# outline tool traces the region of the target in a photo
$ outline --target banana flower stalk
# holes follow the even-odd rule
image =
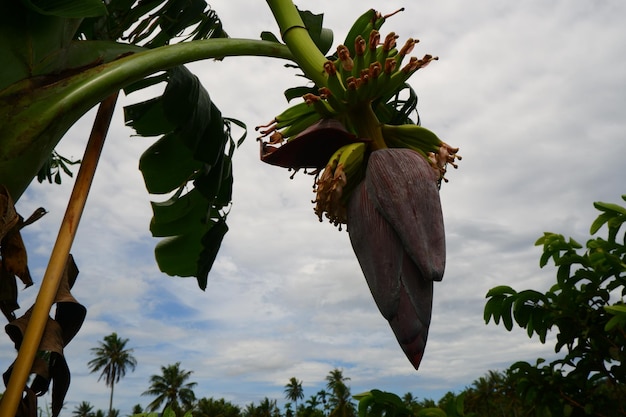
[[[418,369],[424,353],[431,317],[433,294],[433,281],[441,281],[445,265],[445,240],[443,219],[435,172],[423,157],[410,149],[384,149],[372,152],[367,166],[365,178],[356,188],[349,200],[347,212],[347,228],[351,243],[374,299],[383,317],[387,319],[402,349],[413,366]]]

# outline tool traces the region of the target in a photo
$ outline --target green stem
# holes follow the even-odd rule
[[[349,109],[348,117],[352,125],[356,130],[359,137],[372,139],[371,149],[374,150],[387,148],[387,146],[382,135],[381,124],[374,112],[370,101],[356,104]]]
[[[20,81],[0,92],[0,138],[12,138],[0,145],[0,183],[4,183],[16,202],[61,138],[74,123],[91,108],[114,92],[153,73],[194,61],[232,56],[264,56],[293,60],[293,55],[286,46],[273,42],[244,39],[210,39],[165,46],[127,56],[114,61],[90,68],[75,75],[50,82],[44,77]]]
[[[292,53],[295,61],[300,67],[307,77],[311,79],[318,87],[327,86],[327,76],[323,69],[323,66],[327,59],[320,51],[311,38],[303,22],[297,9],[291,0],[266,0],[279,26],[282,38]]]
[[[95,91],[101,91],[105,98],[111,89],[122,88],[130,83],[141,79],[155,72],[191,62],[202,60],[235,56],[260,56],[293,59],[291,53],[283,46],[277,43],[258,40],[225,38],[204,40],[165,46],[129,56],[105,65],[110,68],[105,68],[99,76],[89,77],[70,94],[66,95],[66,100],[80,102],[85,95],[92,96]]]

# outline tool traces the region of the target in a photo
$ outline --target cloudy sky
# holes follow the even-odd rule
[[[461,147],[460,169],[451,171],[441,192],[448,246],[446,276],[436,285],[432,321],[426,354],[418,373],[407,361],[373,301],[350,246],[347,234],[317,220],[312,208],[312,177],[300,174],[290,181],[288,172],[258,161],[258,146],[252,133],[235,156],[234,204],[228,218],[230,227],[204,293],[199,290],[194,279],[174,279],[159,272],[152,253],[156,240],[149,235],[150,201],[137,168],[139,156],[153,141],[134,137],[123,124],[121,105],[139,101],[142,96],[122,96],[72,252],[81,271],[73,293],[89,310],[82,330],[66,349],[72,375],[67,414],[82,400],[106,410],[110,391],[85,366],[91,357],[89,349],[113,331],[128,339],[139,364],[117,387],[114,406],[127,415],[134,404],[148,405],[152,398],[140,396],[160,367],[180,361],[183,369],[192,370],[198,397],[223,397],[241,406],[268,397],[283,403],[283,387],[293,375],[302,381],[307,399],[325,386],[324,377],[334,368],[343,369],[354,394],[373,388],[437,399],[447,391],[458,391],[489,370],[503,370],[514,361],[553,356],[553,347],[528,338],[522,329],[511,332],[482,320],[486,291],[499,284],[544,290],[550,286],[554,270],[538,268],[539,249],[532,244],[547,230],[585,241],[594,216],[593,201],[619,202],[623,189],[626,122],[626,3],[617,0],[500,2],[496,0],[419,2],[393,1],[296,1],[301,8],[325,13],[325,25],[334,31],[337,44],[355,19],[370,6],[386,13],[405,6],[407,11],[387,21],[382,31],[422,40],[413,53],[438,55],[441,59],[415,75],[411,82],[418,93],[421,122],[449,143]],[[202,62],[191,65],[224,114],[254,126],[268,121],[286,106],[282,91],[302,81],[275,59],[234,58],[219,62]],[[24,231],[34,279],[40,283],[73,182],[66,177],[62,186],[33,184],[16,206],[24,217],[41,205],[50,213]],[[262,30],[277,30],[265,1],[213,1],[231,37],[257,38]],[[80,159],[94,113],[70,131],[58,150],[64,155]],[[9,339],[1,339],[0,358],[6,365],[15,358]],[[37,284],[20,294],[20,304],[26,309],[36,296]]]

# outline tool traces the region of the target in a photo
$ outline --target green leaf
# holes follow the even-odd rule
[[[571,266],[570,264],[564,264],[559,266],[557,270],[557,281],[560,285],[564,285],[564,284],[570,276]]]
[[[381,391],[381,390],[374,389],[371,392],[377,402],[385,404],[390,405],[399,410],[405,408],[404,404],[399,396],[393,393]]]
[[[442,410],[438,408],[424,408],[419,411],[416,415],[416,417],[447,417],[446,413]]]
[[[162,97],[157,97],[143,102],[130,105],[124,107],[124,116],[126,125],[132,127],[138,135],[145,136],[158,136],[173,131],[176,125],[175,122],[170,121],[170,118],[166,116]]]
[[[513,327],[512,310],[512,305],[514,301],[514,297],[509,297],[504,299],[500,309],[502,321],[505,327],[509,331],[511,331]]]
[[[592,235],[596,233],[599,229],[613,217],[611,214],[607,213],[602,213],[596,218],[590,227],[590,234]]]
[[[222,164],[220,160],[225,151],[228,140],[228,135],[226,134],[224,121],[222,117],[221,112],[215,105],[211,103],[209,109],[208,123],[205,127],[201,137],[194,150],[194,157],[208,164],[212,168]]]
[[[165,237],[155,247],[155,255],[160,269],[169,275],[195,276],[201,289],[206,290],[209,271],[213,265],[222,241],[228,229],[223,216],[218,215],[217,210],[229,204],[232,197],[232,167],[231,156],[234,150],[244,139],[245,133],[236,145],[230,136],[230,122],[245,128],[244,124],[233,119],[224,120],[219,109],[215,106],[196,76],[182,66],[168,70],[168,84],[162,96],[130,107],[127,111],[127,121],[142,134],[167,133],[146,150],[140,159],[140,168],[148,191],[156,195],[178,190],[169,200],[161,203],[152,203],[153,213],[150,229],[154,237]],[[193,179],[193,189],[181,197],[183,186]],[[150,85],[161,79],[154,79],[145,84]],[[209,217],[217,217],[216,221],[209,220]],[[225,154],[227,145],[231,148]]]
[[[144,77],[178,65],[182,62],[213,58],[219,53],[246,55],[265,54],[272,56],[291,56],[287,48],[264,41],[216,39],[197,42],[200,45],[180,44],[172,45],[131,55],[82,70],[64,74],[63,82],[40,85],[33,90],[32,80],[17,81],[0,91],[0,112],[4,117],[4,123],[0,124],[0,137],[20,139],[4,141],[0,147],[0,177],[6,178],[5,184],[14,198],[18,199],[35,176],[65,132],[88,111],[104,99],[124,87]],[[12,39],[0,23],[0,39]],[[30,63],[30,59],[14,57],[16,61]],[[139,49],[126,45],[127,51]],[[118,52],[120,45],[114,44]],[[21,50],[21,44],[14,47]],[[0,73],[4,66],[0,64]],[[29,73],[27,67],[23,73]]]
[[[203,249],[201,241],[203,235],[207,232],[210,225],[199,225],[187,233],[165,238],[158,242],[155,248],[155,256],[160,270],[165,273],[172,276],[189,277],[198,275],[198,264],[199,256]]]
[[[239,147],[244,141],[247,136],[247,127],[245,123],[237,119],[232,118],[228,117],[222,117],[228,133],[228,137],[232,137],[232,129],[231,124],[234,124],[243,130],[241,137],[236,141],[235,147],[231,146],[231,148],[229,152],[229,156],[233,157],[234,149]]]
[[[221,181],[218,192],[217,192],[213,201],[213,205],[217,208],[221,208],[227,206],[231,202],[232,198],[233,184],[232,165],[232,161],[230,157],[226,156],[225,155],[222,171]]]
[[[162,194],[178,190],[168,201],[152,204],[154,216],[149,227],[154,237],[166,237],[158,243],[155,252],[159,268],[168,275],[195,276],[201,289],[206,290],[209,271],[213,265],[222,241],[228,230],[224,216],[218,215],[218,210],[230,204],[232,196],[232,153],[245,137],[245,132],[236,145],[230,135],[230,122],[246,129],[244,123],[232,119],[224,120],[219,109],[212,103],[208,94],[196,77],[182,66],[168,71],[168,84],[162,96],[131,107],[127,112],[130,124],[144,134],[167,133],[145,151],[140,160],[140,169],[149,192]],[[182,190],[193,179],[193,189],[181,197]],[[150,121],[155,117],[161,117],[168,122]]]
[[[618,305],[606,306],[602,307],[608,312],[615,315],[620,314],[626,314],[626,305],[622,304],[616,304]]]
[[[172,236],[189,233],[194,229],[201,226],[207,218],[209,214],[209,202],[201,196],[197,190],[193,190],[184,196],[173,201],[168,200],[165,204],[152,203],[153,211],[154,215],[150,223],[150,231],[154,237],[163,237]]]
[[[302,19],[311,37],[311,38],[322,54],[327,54],[333,43],[333,32],[322,27],[323,21],[323,14],[314,14],[309,11],[299,11]]]
[[[199,287],[203,290],[205,290],[207,285],[208,275],[213,265],[224,237],[228,231],[228,227],[224,218],[220,218],[217,222],[215,222],[202,238],[202,243],[203,249],[199,256],[198,263],[197,278]]]
[[[490,289],[486,295],[486,297],[490,297],[492,296],[499,295],[516,294],[515,290],[509,286],[503,285]]]
[[[514,308],[514,317],[516,321],[520,327],[525,328],[529,323],[531,316],[532,307],[524,304],[518,306],[516,300]],[[529,338],[532,333],[533,332],[529,333]]]
[[[21,0],[25,5],[32,10],[44,15],[48,15],[66,18],[82,18],[87,17],[102,16],[106,14],[107,10],[104,4],[101,0]]]
[[[185,146],[179,134],[173,133],[164,136],[147,149],[140,157],[139,167],[144,178],[144,182],[149,193],[154,194],[163,194],[168,193],[176,189],[185,184],[192,179],[193,174],[203,166],[202,162],[195,160],[190,149]]]
[[[191,190],[183,196],[183,193],[186,189],[186,187],[180,187],[168,200],[161,202],[151,202],[154,217],[158,219],[160,223],[165,223],[173,221],[186,214],[191,208],[193,204],[192,196],[198,196],[197,190]],[[200,196],[197,198],[202,202],[202,197]]]
[[[193,74],[184,66],[179,66],[168,71],[168,83],[163,94],[164,108],[169,120],[176,125],[181,125],[185,123],[193,123],[193,130],[203,130],[210,122],[210,113],[211,100],[208,93],[202,86],[198,78]],[[200,133],[199,133],[187,143],[192,150],[201,139]]]
[[[598,210],[615,214],[622,215],[626,216],[626,208],[623,207],[619,205],[611,203],[599,202],[594,202],[594,207]]]
[[[308,93],[318,94],[318,89],[314,87],[301,86],[289,88],[283,92],[288,102],[295,98],[300,98]]]
[[[398,90],[380,98],[375,106],[375,112],[380,122],[393,125],[410,124],[420,125],[420,118],[416,109],[418,101],[418,96],[414,89],[406,82]],[[416,121],[412,120],[412,114],[415,114]]]
[[[456,414],[459,416],[464,416],[465,407],[464,405],[464,401],[466,393],[466,391],[464,391],[459,394],[456,398],[455,402],[456,408]]]
[[[609,332],[613,330],[615,328],[619,326],[620,327],[624,327],[626,324],[626,317],[618,316],[614,316],[607,322],[604,328],[605,331]]]
[[[176,417],[176,415],[172,408],[168,406],[164,411],[162,417]]]
[[[223,30],[221,22],[215,11],[209,8],[204,0],[190,0],[186,1],[174,0],[155,0],[151,1],[137,2],[131,7],[124,1],[109,5],[110,13],[109,26],[108,24],[109,37],[116,39],[124,35],[134,44],[145,43],[145,47],[154,48],[172,43],[171,39],[183,37],[182,41],[228,37]],[[85,31],[90,32],[97,28],[97,22],[89,22]]]
[[[224,159],[229,158],[225,154],[221,154],[216,166],[211,167],[207,164],[204,165],[205,167],[200,176],[194,180],[193,185],[205,198],[213,203],[215,197],[219,192],[221,187],[223,176]]]
[[[497,295],[499,296],[492,296],[487,302],[485,306],[484,313],[484,319],[486,324],[489,323],[490,318],[493,317],[495,323],[498,324],[501,316],[500,310],[502,301],[504,298],[504,296]]]
[[[275,36],[272,32],[266,31],[262,31],[260,37],[263,40],[273,42],[280,43],[280,41],[276,35]]]
[[[127,95],[131,94],[131,93],[163,82],[167,82],[169,76],[167,72],[163,72],[163,73],[152,76],[150,76],[124,87],[123,91]]]

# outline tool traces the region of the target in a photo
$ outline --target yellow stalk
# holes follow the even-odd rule
[[[16,359],[9,383],[0,403],[0,417],[10,417],[15,415],[25,387],[49,316],[70,251],[92,182],[119,93],[115,93],[103,101],[100,105],[68,205],[40,287],[24,337]]]

